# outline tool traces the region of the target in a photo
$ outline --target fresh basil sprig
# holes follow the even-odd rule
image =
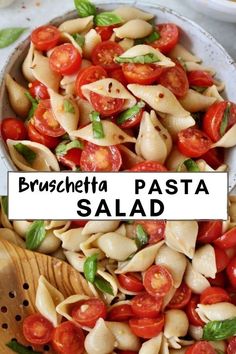
[[[64,102],[64,112],[69,113],[73,113],[71,114],[75,113],[75,109],[73,105],[69,100],[65,99]]]
[[[141,55],[133,57],[124,57],[120,56],[115,58],[115,62],[120,63],[129,63],[144,64],[148,64],[160,62],[160,60],[156,54],[152,53],[148,53],[144,55]]]
[[[90,119],[92,123],[93,135],[93,137],[97,139],[101,139],[105,137],[105,136],[102,123],[100,117],[99,113],[94,111],[91,113],[90,114]]]
[[[90,2],[91,1],[85,0],[74,0],[74,3],[78,13],[80,17],[84,17],[93,16],[91,15],[95,16],[96,14],[96,9],[95,5]]]
[[[191,159],[188,159],[183,162],[183,163],[187,169],[187,171],[192,172],[198,172],[200,171],[199,167],[195,161]]]
[[[213,341],[225,340],[232,336],[236,335],[236,317],[222,321],[212,321],[206,324],[203,329],[203,338],[204,340]]]
[[[109,282],[105,280],[105,279],[98,275],[95,276],[94,285],[101,291],[107,293],[111,295],[115,295],[114,294],[113,290]]]
[[[84,264],[83,269],[86,280],[90,282],[90,283],[94,283],[96,274],[97,272],[97,267],[98,255],[96,254],[93,255],[87,258]]]
[[[44,221],[40,220],[37,220],[33,222],[29,228],[26,234],[26,248],[32,250],[36,250],[41,244],[45,238],[46,237],[46,233]]]
[[[145,103],[141,101],[137,103],[137,104],[123,112],[119,115],[116,121],[118,125],[120,125],[128,120],[133,118],[136,114],[138,114],[145,105]]]
[[[27,120],[31,119],[34,115],[36,109],[37,109],[39,102],[38,100],[31,96],[29,92],[25,92],[25,96],[28,98],[31,103],[31,108],[28,114]]]
[[[135,45],[147,43],[146,44],[154,43],[153,42],[161,38],[160,33],[155,30],[148,36],[143,38],[137,39],[135,41]]]
[[[36,153],[27,146],[21,143],[16,143],[18,144],[13,145],[16,151],[23,156],[26,161],[27,161],[31,166],[34,161],[37,155]]]
[[[228,101],[226,108],[224,112],[223,118],[220,126],[220,133],[222,137],[225,133],[227,129],[229,120],[231,105],[230,101],[229,103]]]
[[[98,26],[108,26],[121,23],[123,22],[122,18],[114,13],[110,12],[103,12],[97,15],[96,14],[95,20],[95,24]]]
[[[27,28],[23,28],[16,27],[12,28],[8,28],[2,29],[0,31],[0,48],[4,48],[10,45],[16,41],[22,34],[26,29]]]
[[[16,353],[21,354],[42,354],[42,352],[38,352],[37,350],[37,352],[29,349],[21,344],[17,342],[12,340],[11,342],[10,340],[10,342],[6,344],[6,346]]]
[[[62,156],[64,155],[70,150],[74,148],[78,148],[82,150],[83,148],[83,143],[81,141],[77,140],[72,140],[74,141],[63,141],[57,146],[55,150],[57,156],[58,155]]]
[[[2,196],[1,198],[1,202],[3,210],[5,215],[8,215],[8,197],[6,196]]]
[[[78,45],[82,48],[84,46],[85,42],[85,37],[83,35],[76,33],[74,34],[72,34],[72,36]]]
[[[136,244],[139,249],[146,245],[148,242],[148,236],[144,229],[143,228],[139,223],[136,227]]]

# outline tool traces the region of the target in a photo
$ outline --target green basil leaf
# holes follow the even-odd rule
[[[77,11],[80,17],[84,17],[93,16],[91,15],[95,16],[96,14],[96,9],[95,5],[90,2],[91,1],[85,0],[74,0],[74,3]]]
[[[26,29],[27,28],[19,28],[15,27],[17,28],[5,28],[0,30],[0,48],[4,48],[10,45],[16,41],[22,34]]]
[[[108,26],[121,23],[123,22],[122,18],[115,14],[116,13],[108,12],[103,12],[97,15],[96,14],[95,20],[95,24],[98,26]]]
[[[206,89],[206,87],[196,86],[191,86],[191,90],[192,89],[200,93],[203,93]]]
[[[234,317],[234,318],[222,321],[212,321],[206,324],[203,329],[203,338],[204,340],[213,341],[223,340],[227,339],[232,336],[236,335],[236,317]]]
[[[42,354],[42,352],[38,352],[37,350],[37,352],[29,349],[21,344],[15,341],[10,341],[10,342],[6,344],[6,346],[16,353],[21,354]]]
[[[77,34],[72,34],[72,36],[77,43],[81,48],[84,46],[85,42],[85,37],[83,35],[76,33]]]
[[[25,95],[29,100],[31,103],[31,108],[28,114],[27,120],[30,120],[34,115],[36,109],[37,109],[39,102],[39,101],[31,96],[29,92],[26,92]]]
[[[69,100],[65,99],[64,102],[64,112],[69,113],[75,113],[75,109],[73,105]]]
[[[144,229],[143,228],[139,223],[136,228],[136,240],[135,240],[137,245],[139,249],[146,245],[148,242],[148,236]]]
[[[136,39],[135,41],[135,45],[147,43],[146,44],[154,43],[153,42],[161,38],[160,33],[155,30],[148,36],[143,38]]]
[[[8,215],[8,197],[6,196],[2,196],[1,199],[2,207],[5,215]]]
[[[113,290],[109,282],[105,280],[105,279],[98,275],[95,276],[94,284],[99,290],[105,293],[107,293],[111,295],[114,295]]]
[[[37,155],[36,153],[27,146],[21,143],[18,143],[14,145],[15,150],[24,157],[25,160],[31,165],[34,161]]]
[[[81,141],[77,140],[72,140],[74,141],[63,141],[57,146],[55,150],[57,156],[58,155],[62,156],[64,155],[70,150],[74,148],[78,148],[82,150],[83,148],[83,143]]]
[[[99,255],[95,254],[86,259],[83,269],[86,280],[90,282],[90,283],[94,283],[96,274],[97,272],[97,260],[98,256]]]
[[[195,161],[191,159],[188,159],[183,162],[183,163],[187,169],[188,172],[199,172],[200,170],[196,162]]]
[[[222,137],[225,133],[227,129],[229,120],[231,105],[230,101],[229,103],[227,103],[226,109],[225,109],[222,121],[220,127],[220,133]]]
[[[32,250],[36,250],[41,244],[44,239],[45,239],[46,233],[44,221],[40,220],[37,220],[33,222],[29,228],[26,234],[26,248]]]
[[[90,118],[92,122],[93,136],[93,137],[97,139],[101,139],[105,137],[105,136],[102,123],[100,117],[99,113],[94,111],[95,112],[90,113]]]
[[[160,61],[160,60],[157,55],[156,55],[153,53],[149,53],[147,54],[138,56],[129,58],[128,57],[124,57],[120,56],[115,58],[115,61],[118,63],[135,63],[140,64],[155,63]]]
[[[118,117],[116,121],[118,125],[120,125],[126,121],[133,118],[136,114],[138,114],[145,105],[145,103],[141,101],[134,106],[121,113]]]

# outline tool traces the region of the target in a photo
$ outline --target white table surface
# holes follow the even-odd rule
[[[27,27],[28,29],[22,37],[18,41],[9,47],[4,49],[0,49],[0,72],[7,60],[7,59],[21,40],[28,36],[31,30],[39,25],[43,24],[52,19],[74,8],[73,0],[59,0],[55,1],[49,0],[17,0],[9,7],[4,9],[0,9],[0,27]],[[188,0],[153,0],[154,4],[159,4],[173,9],[198,23],[215,37],[226,49],[236,61],[236,25],[211,19],[193,10],[187,5]],[[6,194],[6,176],[5,169],[2,165],[0,160],[0,195]],[[94,2],[104,2],[109,3],[109,1],[100,0]]]

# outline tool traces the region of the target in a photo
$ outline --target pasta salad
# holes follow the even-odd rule
[[[155,23],[153,14],[128,6],[122,6],[110,12],[98,12],[95,6],[88,1],[74,1],[80,17],[62,22],[58,28],[52,25],[41,26],[32,32],[30,46],[22,66],[23,75],[28,82],[27,88],[19,84],[7,73],[5,82],[9,97],[9,101],[18,118],[10,117],[3,119],[1,130],[2,137],[5,141],[12,160],[18,169],[24,171],[58,171],[62,169],[88,171],[117,171],[121,170],[146,171],[184,170],[197,171],[225,170],[223,150],[236,144],[236,105],[220,96],[225,84],[215,79],[215,69],[202,64],[202,60],[188,51],[181,43],[181,29],[172,23]]]

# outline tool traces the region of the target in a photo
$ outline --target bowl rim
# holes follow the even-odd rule
[[[233,10],[232,9],[236,10],[236,2],[229,0],[208,0],[208,4],[212,4],[217,5],[222,9],[229,9]]]

